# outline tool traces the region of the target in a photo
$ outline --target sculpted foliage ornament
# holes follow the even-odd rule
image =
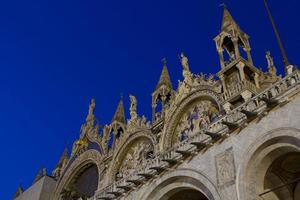
[[[151,122],[146,120],[148,119],[143,115],[141,118],[139,117],[134,120],[130,119],[127,125],[127,131],[128,133],[132,133],[140,130],[149,129],[151,128]]]
[[[221,93],[221,86],[215,79],[213,74],[208,75],[208,76],[202,73],[199,75],[192,74],[189,69],[188,59],[182,52],[180,56],[181,60],[181,64],[183,68],[183,75],[184,79],[183,81],[179,81],[177,90],[174,101],[173,103],[177,104],[183,99],[190,93],[200,88],[205,89],[210,89],[218,93]]]

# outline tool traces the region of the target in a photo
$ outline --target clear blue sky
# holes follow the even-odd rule
[[[102,124],[109,124],[122,92],[125,97],[125,108],[128,114],[129,101],[127,97],[129,93],[136,95],[138,102],[138,112],[151,118],[151,94],[159,77],[162,68],[161,59],[165,56],[168,60],[168,66],[173,83],[177,86],[177,80],[181,78],[181,68],[177,55],[183,50],[187,55],[193,72],[216,73],[220,68],[213,38],[217,35],[220,29],[222,10],[219,6],[222,0],[192,0],[184,1],[174,0],[170,1],[154,0],[149,1],[133,0],[26,0],[10,0],[0,2],[0,110],[1,144],[0,149],[2,153],[0,169],[2,173],[0,184],[0,200],[11,199],[20,181],[25,188],[31,184],[39,168],[44,165],[51,172],[66,145],[71,146],[73,141],[79,137],[80,126],[84,122],[89,102],[93,96],[96,100],[96,115]],[[266,69],[265,51],[270,49],[281,72],[283,71],[282,62],[272,29],[263,6],[263,0],[226,0],[226,4],[241,28],[251,36],[252,55],[256,66]],[[270,5],[281,32],[291,63],[299,64],[300,35],[299,12],[300,2],[296,0],[270,0]]]

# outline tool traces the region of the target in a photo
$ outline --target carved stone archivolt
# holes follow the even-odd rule
[[[152,156],[150,154],[154,155],[153,154],[153,147],[151,143],[147,140],[140,139],[133,143],[130,148],[127,152],[123,159],[123,160],[120,161],[120,165],[118,170],[117,179],[127,175],[133,173],[135,169],[139,166],[142,161],[147,159],[148,156]]]
[[[184,113],[178,123],[175,130],[174,135],[173,133],[172,144],[178,143],[176,142],[181,141],[182,141],[186,139],[190,136],[198,132],[202,129],[207,127],[210,123],[218,119],[219,113],[217,106],[213,104],[210,100],[201,100],[201,101],[193,103]]]
[[[114,181],[122,178],[126,176],[140,165],[144,161],[151,157],[155,151],[155,138],[150,131],[141,131],[143,132],[132,133],[124,142],[124,143],[119,145],[119,148],[116,149],[112,160],[109,167],[110,171],[108,177],[109,175],[109,181],[113,182]]]
[[[160,145],[161,150],[169,148],[181,139],[185,139],[189,134],[194,133],[205,127],[220,115],[221,108],[219,95],[215,91],[206,89],[204,90],[197,90],[189,95],[180,102],[176,103],[173,103],[167,113],[165,122],[166,124],[163,131],[162,138]]]
[[[60,193],[69,186],[72,181],[74,176],[85,168],[85,166],[92,164],[96,165],[98,169],[99,178],[98,182],[100,182],[102,172],[104,167],[101,165],[103,158],[98,151],[94,150],[88,150],[76,158],[66,170],[62,177],[58,180],[56,189],[55,190],[54,199],[61,199],[60,197]],[[99,183],[98,186],[99,188]]]

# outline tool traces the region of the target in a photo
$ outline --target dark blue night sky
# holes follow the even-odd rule
[[[159,78],[162,67],[161,59],[166,56],[172,81],[176,86],[182,71],[177,55],[183,51],[188,56],[192,73],[216,73],[220,68],[213,38],[219,33],[223,9],[219,7],[221,0],[190,0],[186,1],[140,0],[9,0],[0,2],[0,87],[1,95],[0,104],[1,150],[2,154],[0,169],[2,173],[0,185],[0,200],[11,199],[20,182],[26,188],[31,184],[40,167],[45,167],[51,172],[66,145],[71,146],[73,141],[79,137],[79,130],[86,117],[89,101],[93,96],[96,100],[96,116],[102,124],[110,123],[121,94],[125,95],[125,108],[128,116],[129,101],[127,95],[132,94],[137,97],[139,115],[145,114],[151,120],[151,94]],[[226,4],[243,31],[249,34],[254,62],[257,67],[266,70],[265,51],[270,50],[275,58],[275,62],[280,72],[283,72],[283,64],[270,23],[264,9],[263,0],[226,0]],[[300,0],[269,0],[271,8],[277,22],[291,62],[299,65],[300,36],[300,25]]]

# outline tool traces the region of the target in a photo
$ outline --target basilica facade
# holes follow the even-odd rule
[[[295,65],[285,66],[285,75],[279,75],[270,52],[265,53],[268,68],[266,72],[256,67],[252,60],[249,36],[241,29],[225,7],[222,23],[221,32],[214,39],[220,62],[220,71],[215,75],[195,74],[190,71],[188,57],[182,53],[180,59],[183,71],[183,78],[179,83],[177,88],[173,88],[165,61],[158,82],[152,95],[152,120],[137,114],[138,99],[130,94],[130,119],[126,121],[123,103],[121,98],[110,124],[102,127],[97,122],[94,112],[96,105],[95,100],[91,100],[85,123],[81,126],[80,135],[70,152],[66,148],[51,175],[47,175],[45,171],[41,170],[32,186],[24,192],[20,187],[13,199],[18,200],[127,200],[300,200],[300,73]]]

